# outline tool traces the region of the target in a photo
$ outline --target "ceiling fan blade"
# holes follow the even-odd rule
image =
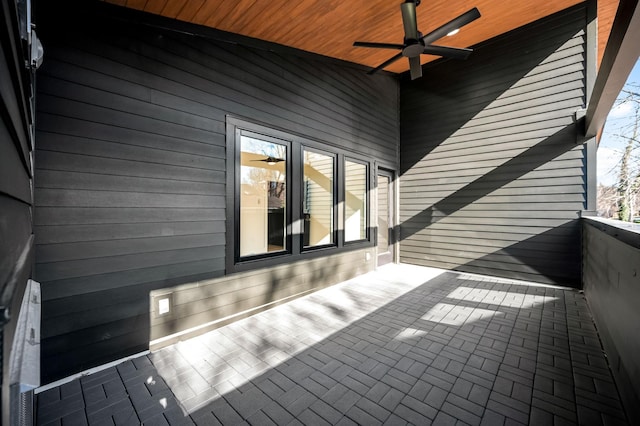
[[[461,15],[433,31],[422,37],[422,39],[425,45],[428,45],[437,40],[443,37],[453,30],[458,29],[464,26],[477,19],[481,16],[479,10],[476,8],[474,8]]]
[[[416,6],[415,2],[411,1],[407,1],[401,4],[401,10],[404,29],[406,39],[410,39],[417,40],[418,38],[417,20],[416,13]]]
[[[473,49],[465,48],[458,48],[442,46],[433,45],[425,46],[423,53],[426,54],[435,55],[455,59],[466,59],[473,51]]]
[[[353,46],[360,47],[378,48],[385,49],[393,49],[402,50],[405,46],[401,44],[382,43],[370,42],[365,42],[357,41],[355,42],[354,42]]]
[[[388,60],[379,65],[368,72],[367,74],[371,75],[378,71],[382,69],[401,58],[403,57],[402,53],[399,53]]]
[[[414,80],[418,78],[422,77],[422,69],[419,55],[415,57],[411,57],[407,59],[409,59],[410,69],[411,80]]]

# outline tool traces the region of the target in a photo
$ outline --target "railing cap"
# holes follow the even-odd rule
[[[582,218],[584,222],[617,239],[636,248],[640,248],[640,224],[633,223],[616,220],[590,216]]]

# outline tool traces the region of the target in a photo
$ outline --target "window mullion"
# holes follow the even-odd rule
[[[347,158],[344,163],[345,183],[345,199],[344,203],[345,219],[344,230],[345,238],[345,242],[356,242],[368,240],[369,236],[369,224],[370,208],[369,191],[372,186],[370,168],[369,163]]]
[[[287,228],[288,233],[291,237],[291,252],[295,255],[300,254],[302,245],[303,222],[302,213],[301,183],[303,179],[302,174],[302,165],[303,159],[301,146],[298,142],[291,145],[291,155],[290,192],[291,208],[289,209],[290,215],[289,222]]]
[[[335,212],[336,216],[337,229],[336,242],[338,247],[344,246],[344,227],[345,217],[344,213],[345,193],[345,184],[344,164],[345,158],[344,154],[339,153],[337,157],[337,167],[336,178],[337,186],[336,197],[337,203]]]

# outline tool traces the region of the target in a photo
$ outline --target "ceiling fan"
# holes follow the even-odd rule
[[[410,66],[410,74],[412,80],[422,77],[422,69],[420,59],[420,54],[428,54],[457,59],[466,59],[473,49],[441,46],[430,44],[448,34],[477,19],[481,16],[479,11],[476,7],[468,11],[424,36],[417,29],[416,7],[420,4],[420,0],[407,0],[400,5],[405,35],[403,44],[380,43],[356,41],[353,45],[357,47],[364,47],[401,50],[402,51],[367,73],[372,74],[386,67],[404,56],[408,58]]]

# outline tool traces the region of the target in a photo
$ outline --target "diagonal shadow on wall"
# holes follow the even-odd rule
[[[522,277],[536,281],[552,281],[575,285],[579,280],[579,230],[576,219],[585,206],[585,162],[575,112],[584,105],[585,87],[586,7],[580,4],[479,46],[467,62],[442,61],[425,68],[425,78],[414,82],[402,81],[401,140],[400,255],[403,262],[462,270],[483,270],[499,276]],[[546,250],[537,250],[538,245],[548,245],[555,244]]]
[[[539,143],[535,145],[446,197],[419,213],[401,223],[400,232],[400,239],[403,240],[459,210],[511,182],[519,178],[576,147],[576,125],[566,127]]]
[[[465,61],[439,60],[424,66],[424,78],[410,82],[408,75],[403,75],[401,82],[401,176],[408,172],[430,153],[467,125],[475,117],[517,85],[522,83],[523,78],[550,59],[554,55],[565,56],[565,51],[575,48],[574,43],[582,40],[584,28],[584,5],[578,5],[475,46],[473,54]]]
[[[539,225],[535,235],[523,235],[514,228],[507,232],[513,232],[509,239],[522,239],[512,244],[499,247],[491,247],[493,243],[486,241],[461,243],[456,250],[465,252],[458,255],[451,246],[442,248],[435,242],[425,242],[431,260],[440,262],[442,266],[450,269],[552,283],[559,283],[576,287],[580,286],[580,239],[579,224],[577,219],[567,219],[560,225],[549,228]],[[433,225],[519,178],[568,152],[576,147],[576,131],[579,123],[566,127],[434,204],[402,222],[400,226],[400,241],[409,239],[415,234],[428,231]],[[527,212],[522,212],[523,219],[527,217]],[[477,243],[478,247],[470,247]],[[459,228],[465,229],[460,223]],[[553,251],[554,256],[548,256]]]
[[[576,231],[580,228],[580,219],[574,219],[563,224],[486,254],[479,253],[476,258],[470,261],[462,261],[457,265],[453,265],[451,269],[475,273],[500,276],[508,272],[510,277],[523,280],[534,280],[538,282],[559,283],[566,286],[581,287],[581,253],[579,249],[581,245],[580,233]],[[550,259],[541,259],[539,255],[551,250],[558,250],[558,246],[563,247],[559,254],[555,255]]]

